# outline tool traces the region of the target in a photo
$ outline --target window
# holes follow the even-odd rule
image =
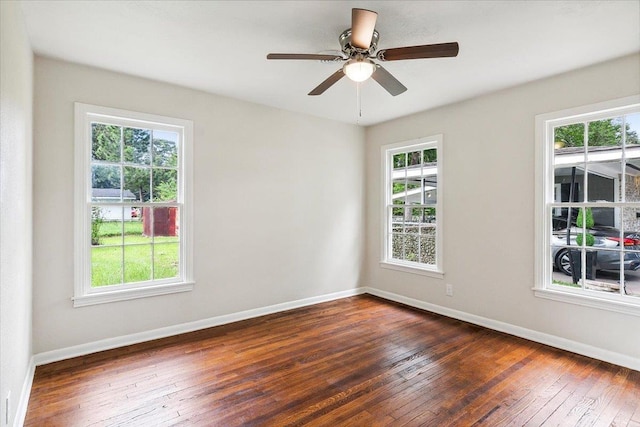
[[[536,295],[564,301],[640,315],[640,97],[632,97],[591,106],[542,115],[536,118],[537,146],[537,171],[538,175],[536,229]]]
[[[442,160],[442,136],[439,135],[382,147],[384,186],[384,220],[382,262],[383,267],[442,278],[442,179],[440,168]]]
[[[80,306],[190,290],[193,288],[191,253],[191,156],[192,122],[140,113],[76,103],[75,169],[75,283],[74,306]]]

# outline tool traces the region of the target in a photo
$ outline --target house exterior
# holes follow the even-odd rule
[[[588,198],[592,201],[605,201],[616,202],[620,200],[624,191],[626,201],[640,202],[640,146],[633,144],[625,147],[626,166],[623,180],[623,174],[618,165],[622,156],[622,148],[618,146],[589,147],[588,153],[590,164],[586,184],[588,188]],[[572,167],[584,159],[584,147],[555,148],[554,193],[556,202],[568,202],[570,198],[570,191],[572,176]],[[592,210],[596,225],[615,227],[627,231],[640,231],[640,219],[631,210],[625,210],[621,221],[618,208],[606,209],[596,209]],[[580,202],[584,199],[584,169],[577,166],[574,184],[573,201]],[[559,207],[554,213],[554,229],[560,229],[566,226],[566,213]]]
[[[110,205],[101,205],[101,212],[102,218],[106,221],[118,221],[120,220],[129,221],[136,217],[137,210],[134,207],[122,209],[122,206],[118,204]],[[96,202],[120,202],[120,189],[92,188],[92,200]],[[122,201],[127,202],[133,202],[136,200],[136,196],[129,190],[124,190],[122,194]]]

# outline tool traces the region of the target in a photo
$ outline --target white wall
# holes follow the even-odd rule
[[[360,281],[364,223],[364,131],[358,127],[283,111],[166,84],[44,58],[35,57],[34,158],[34,354],[237,312],[356,288]],[[195,137],[194,151],[195,249],[195,291],[72,309],[73,279],[73,101],[194,120]]]
[[[32,178],[32,118],[33,56],[29,45],[19,4],[15,2],[1,1],[0,6],[0,210],[0,407],[0,421],[5,425],[5,399],[10,391],[9,423],[13,424],[25,380],[28,375],[31,352],[32,311],[31,307],[32,283],[31,265],[32,253]]]
[[[534,118],[538,114],[629,96],[640,93],[640,56],[634,55],[433,110],[413,115],[368,128],[366,177],[367,187],[367,250],[363,284],[410,298],[563,338],[640,359],[640,317],[535,298],[531,289],[534,283]],[[386,144],[440,133],[444,134],[444,261],[445,279],[440,280],[380,268],[380,217],[381,211],[380,146]],[[454,297],[445,297],[445,283],[454,284]]]

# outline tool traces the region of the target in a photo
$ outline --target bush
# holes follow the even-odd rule
[[[100,245],[100,229],[104,221],[102,214],[102,209],[98,207],[92,207],[92,213],[91,236],[91,245]]]
[[[581,228],[585,225],[585,231],[592,228],[594,225],[594,221],[592,212],[591,208],[581,208],[578,214],[576,221],[576,225]],[[587,232],[585,233],[586,239],[586,246],[593,246],[595,242],[595,239],[593,235]],[[581,246],[583,239],[583,234],[581,233],[576,236],[576,243]]]

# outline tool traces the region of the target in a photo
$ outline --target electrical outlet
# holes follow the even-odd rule
[[[446,284],[446,295],[452,297],[453,295],[453,285],[451,284]]]
[[[7,394],[6,400],[5,403],[5,425],[9,425],[10,411],[10,402],[11,392],[10,390]]]

